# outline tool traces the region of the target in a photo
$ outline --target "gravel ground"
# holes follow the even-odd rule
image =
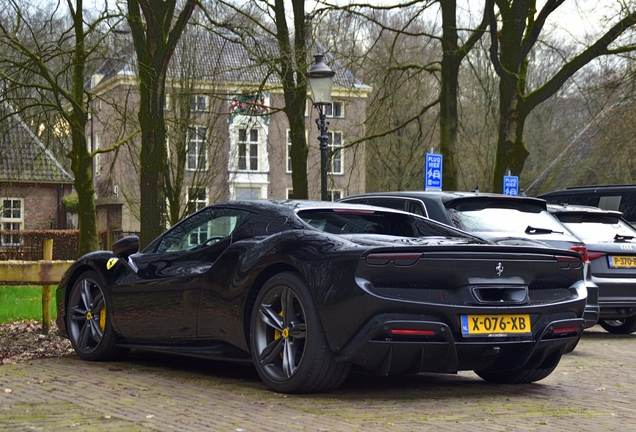
[[[63,338],[57,335],[57,325],[52,321],[50,331],[48,335],[43,335],[41,325],[39,322],[32,320],[25,320],[4,324],[0,324],[0,365],[13,364],[19,363],[33,359],[62,356],[71,354],[74,352],[68,339]]]

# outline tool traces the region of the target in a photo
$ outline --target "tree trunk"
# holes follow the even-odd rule
[[[87,145],[85,133],[85,127],[78,127],[80,128],[72,127],[72,149],[69,155],[71,159],[71,167],[75,177],[74,181],[74,185],[78,195],[79,205],[79,234],[78,257],[94,251],[99,250],[99,237],[97,223],[95,200],[95,192],[93,182],[93,171],[92,160],[87,150]]]
[[[443,189],[452,191],[458,189],[458,166],[457,133],[458,118],[457,105],[457,96],[459,67],[463,56],[460,56],[458,51],[456,19],[456,0],[444,0],[440,2],[442,13],[442,26],[443,30],[442,41],[443,54],[441,68],[440,111],[440,150],[443,157],[442,184]]]
[[[187,0],[180,13],[175,14],[176,0],[127,0],[127,20],[130,26],[137,57],[139,74],[140,104],[138,116],[141,128],[140,179],[140,223],[141,227],[140,244],[141,249],[162,233],[165,228],[166,210],[164,182],[167,169],[164,113],[165,79],[170,60],[183,31],[196,6],[195,0]]]
[[[164,178],[166,166],[165,125],[163,108],[164,84],[165,78],[157,75],[157,69],[149,69],[147,73],[140,72],[140,108],[138,116],[142,133],[142,140],[140,156],[140,174],[141,224],[140,245],[145,246],[164,231],[166,209],[164,195]],[[140,61],[141,68],[146,65],[146,61]]]
[[[527,115],[523,107],[523,103],[519,94],[517,81],[510,83],[501,79],[500,86],[500,113],[496,160],[493,176],[493,187],[492,192],[499,193],[503,193],[503,177],[509,170],[512,175],[519,176],[522,170],[526,159],[529,154],[523,140],[523,131]]]
[[[278,68],[282,83],[285,101],[285,112],[288,118],[290,128],[291,144],[292,181],[294,199],[308,199],[307,158],[309,149],[305,133],[305,106],[307,99],[307,82],[305,76],[307,69],[307,25],[304,6],[305,0],[292,0],[292,5],[294,24],[294,44],[292,48],[287,21],[287,17],[284,0],[275,0],[275,11],[276,37],[280,52],[280,67]]]
[[[94,251],[99,250],[99,237],[96,213],[92,158],[87,148],[86,129],[88,116],[84,107],[85,91],[84,87],[85,79],[85,64],[87,55],[86,51],[83,12],[83,1],[77,1],[75,11],[72,15],[75,38],[73,74],[73,110],[68,119],[71,129],[72,138],[71,163],[75,177],[74,184],[78,195],[79,207],[79,233],[78,256]]]
[[[440,4],[442,12],[442,46],[443,54],[441,66],[440,113],[440,151],[443,157],[442,187],[447,190],[458,190],[459,165],[458,154],[458,88],[459,72],[462,60],[482,36],[487,26],[488,20],[485,11],[481,24],[471,34],[466,42],[460,47],[458,43],[457,21],[456,17],[457,9],[456,0],[441,0]]]

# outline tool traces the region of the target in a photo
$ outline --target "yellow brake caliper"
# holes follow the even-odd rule
[[[103,331],[105,330],[106,320],[106,310],[104,306],[100,311],[99,319],[99,323],[100,327],[102,330]]]
[[[275,330],[274,336],[275,340],[277,340],[282,337],[282,333],[280,330],[276,329]],[[283,317],[283,312],[282,310],[279,314],[279,316]],[[283,356],[283,352],[281,352],[280,355],[281,359]]]

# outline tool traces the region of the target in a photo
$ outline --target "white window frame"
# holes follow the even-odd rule
[[[208,205],[208,192],[207,188],[203,187],[199,187],[189,186],[187,189],[187,197],[188,203],[194,203],[195,212],[196,211],[200,210]],[[204,198],[202,200],[200,197],[200,193],[204,194]],[[199,192],[199,194],[193,196],[194,192]]]
[[[327,196],[329,201],[334,202],[344,197],[344,191],[341,189],[329,189],[327,192]],[[335,195],[337,194],[338,196]]]
[[[23,229],[24,225],[24,199],[22,198],[6,197],[1,199],[0,221],[2,230],[11,231],[19,231]],[[2,234],[0,241],[1,246],[21,246],[21,239],[19,234],[17,235],[18,241],[14,241],[14,234]],[[11,201],[11,215],[5,216],[4,206],[7,201]],[[19,202],[19,214],[16,218],[13,213],[15,208],[13,205],[14,202]],[[11,240],[7,241],[8,237]]]
[[[237,169],[241,172],[260,172],[261,162],[261,142],[262,130],[258,127],[241,127],[237,129],[238,136],[237,139],[237,151],[238,155],[237,160]],[[252,130],[257,133],[256,141],[252,141]],[[245,141],[241,141],[241,135],[242,131],[245,131]],[[252,162],[255,157],[256,168],[252,168]],[[252,156],[252,150],[256,149],[256,155]],[[242,161],[245,164],[243,168],[241,167]]]
[[[329,138],[327,145],[328,154],[332,156],[328,159],[327,164],[328,174],[344,174],[343,159],[343,143],[342,132],[338,131],[328,131],[327,134]],[[339,145],[334,145],[334,136],[339,135],[340,139]],[[334,170],[334,166],[337,160],[339,164],[339,171]]]
[[[191,112],[209,112],[209,100],[207,95],[196,94],[190,96],[190,104],[189,104]],[[202,108],[201,103],[204,103]]]
[[[186,171],[206,171],[208,161],[206,148],[207,130],[208,128],[204,126],[191,126],[188,131],[188,143],[186,165]],[[195,161],[194,166],[191,166],[191,160]],[[202,128],[204,131],[203,135],[199,132]],[[194,148],[194,152],[192,155],[191,153]],[[201,164],[201,158],[203,163]]]
[[[99,177],[101,173],[101,153],[97,153],[94,157],[94,175],[95,177]],[[95,133],[95,147],[94,151],[100,149],[101,141],[101,136],[99,133]]]
[[[325,117],[330,118],[343,118],[345,117],[344,110],[344,103],[340,101],[334,101],[324,106]],[[340,108],[340,115],[335,117],[334,112],[336,111],[335,107],[337,106],[341,107]]]
[[[287,136],[286,143],[286,173],[290,174],[292,173],[292,169],[291,148],[291,130],[287,128],[286,133],[286,138]]]
[[[294,199],[293,196],[293,188],[286,188],[286,199]]]
[[[259,186],[240,185],[242,186],[236,186],[234,189],[234,199],[245,199],[243,198],[238,198],[238,194],[237,191],[242,189],[246,189],[256,191],[257,189],[258,193],[258,198],[255,199],[262,199],[262,188]],[[253,199],[255,198],[250,198]]]
[[[192,202],[196,205],[193,213],[207,206],[208,200],[208,193],[207,188],[187,187],[187,197],[188,203]],[[203,244],[208,237],[209,239],[208,224],[206,224],[201,226],[197,229],[192,232],[188,235],[188,243],[190,246],[193,245]],[[205,198],[202,201],[199,196],[195,196],[193,200],[190,192],[202,192],[205,194]],[[196,242],[192,242],[192,235],[196,236]]]

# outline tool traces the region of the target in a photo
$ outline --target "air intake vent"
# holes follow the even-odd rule
[[[496,304],[500,305],[505,304],[522,304],[526,302],[528,298],[528,290],[526,286],[498,286],[494,287],[473,287],[472,291],[478,302],[488,304]]]

